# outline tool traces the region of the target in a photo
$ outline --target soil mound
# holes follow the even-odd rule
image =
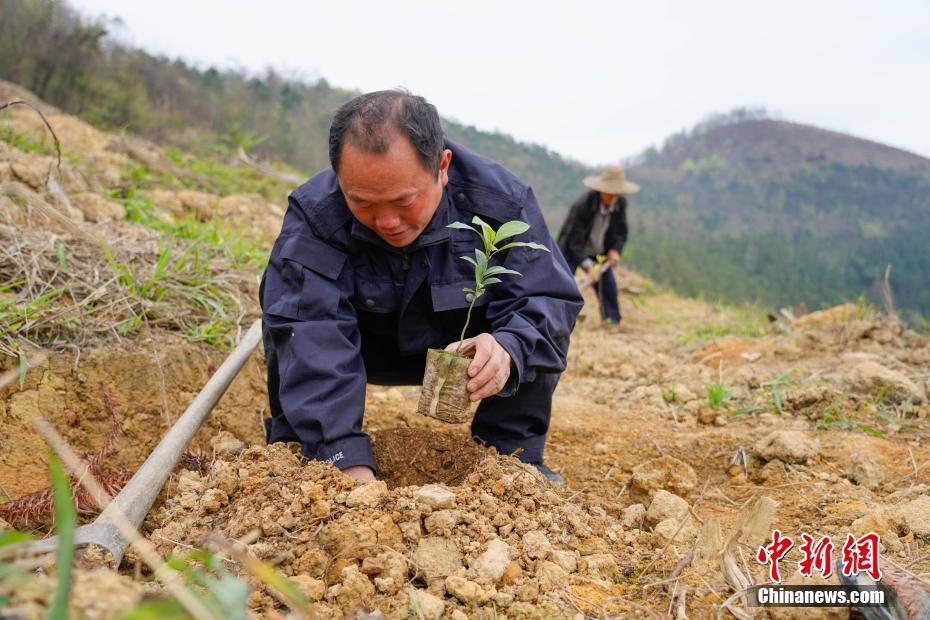
[[[208,475],[182,472],[176,493],[148,520],[152,539],[164,554],[182,553],[191,546],[205,545],[215,533],[249,541],[249,553],[272,563],[297,582],[318,605],[319,616],[336,618],[352,610],[379,610],[391,617],[407,616],[422,601],[436,599],[447,612],[458,608],[471,614],[476,606],[487,605],[519,615],[543,612],[548,615],[570,615],[574,585],[612,589],[629,551],[623,528],[602,507],[555,489],[533,469],[510,457],[486,456],[455,486],[435,484],[387,489],[383,481],[362,484],[352,481],[327,463],[304,462],[284,445],[248,448],[237,460],[217,460]],[[256,593],[250,603],[271,612],[275,603],[255,582]],[[400,447],[409,433],[398,431],[381,436],[380,445]]]

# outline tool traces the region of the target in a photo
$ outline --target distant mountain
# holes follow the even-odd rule
[[[695,130],[670,137],[661,149],[647,151],[631,169],[629,175],[644,187],[630,212],[633,231],[629,260],[637,268],[685,293],[734,300],[758,300],[767,304],[825,305],[865,293],[875,303],[886,264],[892,264],[891,285],[899,307],[930,316],[930,159],[870,141],[809,126],[761,117],[759,113],[740,111],[701,124]]]

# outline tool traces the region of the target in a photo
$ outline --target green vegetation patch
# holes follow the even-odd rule
[[[37,140],[17,131],[10,124],[4,124],[0,126],[0,140],[23,152],[49,155],[53,154],[53,149],[42,140]]]

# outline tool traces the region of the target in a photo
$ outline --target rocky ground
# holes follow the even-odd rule
[[[250,555],[276,567],[302,590],[320,618],[378,611],[386,617],[693,617],[816,617],[807,609],[758,613],[730,596],[748,582],[763,582],[768,571],[753,558],[775,528],[797,540],[802,532],[839,541],[871,531],[881,534],[883,568],[925,582],[930,574],[930,420],[930,339],[864,306],[851,304],[772,324],[754,308],[739,309],[677,297],[622,269],[618,279],[640,294],[625,296],[622,328],[601,325],[590,291],[555,400],[546,461],[569,481],[565,488],[553,487],[516,460],[472,445],[465,429],[416,415],[417,387],[369,387],[365,425],[372,434],[383,481],[357,485],[326,464],[302,464],[287,446],[264,447],[260,421],[268,408],[259,354],[246,366],[195,441],[196,465],[174,474],[143,528],[161,555],[182,554],[195,547],[221,548],[219,540],[240,539]],[[53,289],[71,257],[81,257],[83,290],[33,316],[21,328],[3,331],[1,368],[16,368],[21,354],[36,365],[0,392],[0,517],[23,529],[46,533],[50,513],[12,509],[16,501],[48,486],[43,444],[27,421],[37,413],[45,417],[80,451],[94,454],[116,436],[99,472],[104,477],[135,469],[224,358],[219,342],[199,337],[217,318],[200,315],[197,304],[165,306],[165,297],[146,298],[112,273],[98,246],[101,236],[142,281],[154,277],[166,232],[152,222],[190,218],[202,225],[249,216],[254,243],[268,243],[280,219],[284,183],[262,193],[241,193],[165,155],[157,146],[99,132],[79,121],[44,107],[66,150],[60,184],[71,199],[64,204],[44,179],[52,154],[27,148],[45,130],[26,109],[0,117],[21,138],[0,142],[0,231],[19,268],[0,268],[4,285],[38,273]],[[72,606],[89,617],[113,617],[156,590],[132,551],[118,574],[103,569],[79,574]],[[246,325],[255,315],[256,270],[215,252],[208,276],[229,295],[226,323]],[[0,596],[28,614],[42,614],[54,581],[37,579],[25,587],[0,582]],[[252,585],[248,605],[257,616],[279,617],[286,611],[265,585],[235,560],[225,564]],[[150,219],[131,218],[134,203],[125,197],[141,165],[150,173],[132,192],[147,196]],[[0,290],[0,308],[26,303],[23,284]],[[797,546],[781,566],[786,580],[799,582]],[[110,319],[122,323],[143,315],[137,330],[95,329]],[[171,229],[180,249],[202,244]],[[157,185],[167,175],[197,183]],[[843,610],[819,610],[820,617],[849,617]],[[29,96],[8,84],[0,94]]]

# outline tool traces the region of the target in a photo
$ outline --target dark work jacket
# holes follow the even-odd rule
[[[571,207],[568,215],[559,233],[558,244],[569,264],[580,264],[585,258],[585,248],[600,202],[600,191],[590,190],[581,195]],[[627,239],[628,233],[626,214],[626,199],[622,195],[618,197],[616,207],[611,215],[603,244],[605,254],[609,249],[614,249],[621,254]]]
[[[471,231],[446,228],[453,221],[469,223],[476,214],[496,228],[505,221],[521,219],[532,228],[513,240],[543,243],[551,252],[513,248],[492,261],[524,274],[520,277],[506,274],[476,302],[472,320],[484,323],[513,359],[511,377],[500,396],[513,395],[520,383],[532,381],[538,371],[559,372],[565,369],[568,338],[583,302],[561,253],[556,250],[531,189],[503,167],[452,142],[446,142],[453,154],[448,183],[436,212],[420,236],[408,248],[395,249],[351,215],[332,168],[320,172],[291,194],[283,225],[263,277],[261,294],[266,352],[273,346],[278,368],[277,386],[269,376],[269,391],[276,391],[281,411],[275,412],[275,395],[271,393],[273,418],[267,422],[268,441],[299,441],[306,457],[329,461],[342,468],[360,464],[375,468],[367,435],[361,432],[367,373],[361,354],[361,331],[389,339],[400,355],[422,353],[428,348],[447,346],[450,322],[461,329],[469,303],[462,288],[474,287],[474,267],[459,256],[473,255],[481,240]]]

